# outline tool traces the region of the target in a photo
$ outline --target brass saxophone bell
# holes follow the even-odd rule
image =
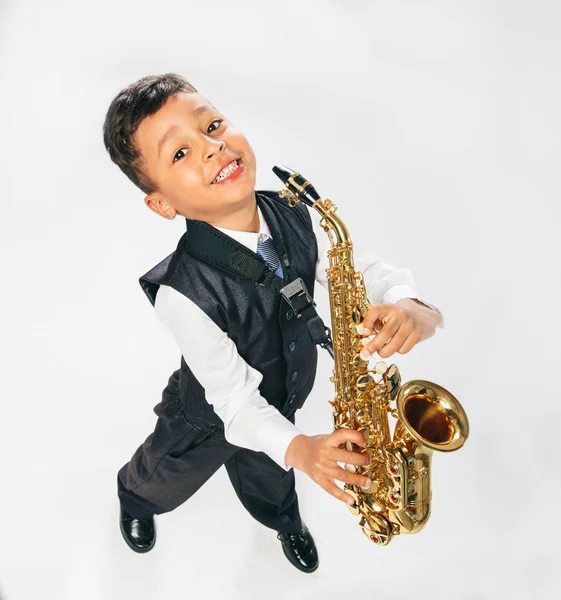
[[[455,396],[442,386],[429,381],[417,379],[408,382],[402,385],[397,396],[396,407],[400,421],[405,429],[413,438],[426,447],[434,450],[446,452],[457,450],[463,446],[469,435],[469,424],[467,416],[462,406]]]

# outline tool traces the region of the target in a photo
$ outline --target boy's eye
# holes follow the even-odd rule
[[[209,126],[209,130],[210,128],[215,123],[220,123],[220,124],[224,121],[221,119],[216,119],[218,120],[214,120]],[[207,130],[209,134],[211,131]],[[216,129],[218,126],[215,128]],[[214,132],[214,129],[213,130]]]
[[[187,148],[181,148],[183,149],[179,149],[175,155],[174,158],[173,162],[176,162],[176,160],[175,160],[177,157],[183,150],[187,150]],[[182,158],[182,156],[178,157],[181,158]]]

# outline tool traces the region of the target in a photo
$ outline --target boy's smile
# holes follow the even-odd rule
[[[213,225],[234,229],[246,230],[258,221],[254,189],[256,173],[256,160],[252,149],[244,135],[233,126],[208,100],[198,93],[180,93],[170,97],[158,111],[142,120],[133,137],[133,141],[142,155],[143,167],[158,185],[159,190],[145,197],[145,202],[150,209],[165,218],[172,219],[177,213],[191,219],[203,220]]]

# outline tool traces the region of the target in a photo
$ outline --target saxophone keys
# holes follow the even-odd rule
[[[387,500],[388,508],[393,511],[405,509],[409,492],[409,484],[408,479],[412,475],[407,463],[407,457],[400,449],[386,448],[386,474],[392,486],[387,491]]]
[[[388,507],[391,510],[401,510],[405,508],[405,507],[401,501],[401,497],[399,491],[395,490],[390,490],[387,495]]]
[[[367,426],[369,425],[371,418],[370,412],[366,409],[362,409],[357,412],[355,416],[356,420],[360,425]],[[365,435],[365,430],[361,430],[362,431]]]
[[[352,322],[353,320],[351,327],[355,329],[354,330],[356,333],[356,328],[363,320],[364,316],[360,310],[358,309],[360,308],[355,307],[352,311]],[[355,278],[357,274],[355,271]],[[365,315],[367,311],[364,311]]]
[[[369,447],[373,446],[374,439],[373,438],[373,433],[370,428],[371,427],[365,427],[358,430],[363,434],[363,435],[365,439],[365,447]]]
[[[371,487],[372,491],[365,493],[363,499],[365,508],[368,509],[369,514],[380,514],[386,511],[386,504],[380,501],[378,492],[379,486],[379,482],[373,482]],[[363,514],[367,512],[364,510]]]
[[[356,383],[356,387],[359,392],[366,392],[370,390],[374,387],[375,382],[371,376],[367,374],[364,374],[357,377]]]
[[[386,376],[386,382],[391,401],[394,401],[398,395],[402,380],[401,375],[398,368],[395,364],[392,364],[389,369]]]
[[[361,357],[360,353],[356,347],[355,349],[356,353],[353,355],[352,360],[352,364],[355,369],[361,369],[368,365],[369,364],[369,360],[365,360]]]
[[[389,544],[395,532],[391,522],[387,518],[382,515],[374,514],[367,518],[363,516],[359,524],[364,534],[374,543],[381,546],[385,546]]]

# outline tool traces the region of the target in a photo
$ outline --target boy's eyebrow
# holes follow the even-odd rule
[[[180,128],[179,126],[172,126],[163,136],[158,144],[158,157],[160,157],[160,154],[161,148]]]
[[[164,135],[161,139],[158,144],[158,157],[160,157],[161,147],[181,128],[178,126],[172,126]],[[201,113],[206,112],[212,110],[212,107],[208,105],[200,105],[191,113],[195,116]]]

